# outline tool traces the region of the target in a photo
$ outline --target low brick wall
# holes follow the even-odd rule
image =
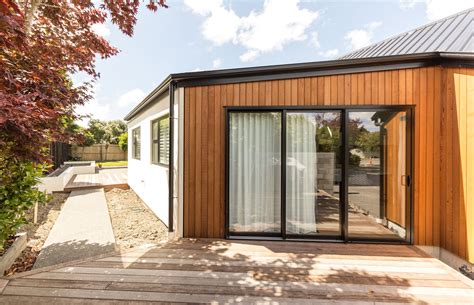
[[[73,158],[77,160],[92,161],[114,161],[127,160],[127,152],[120,149],[119,145],[115,144],[110,144],[106,150],[106,144],[96,144],[87,147],[83,147],[76,145],[72,145],[71,150],[71,154]]]

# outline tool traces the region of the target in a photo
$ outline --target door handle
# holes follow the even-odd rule
[[[401,178],[401,185],[406,186],[411,186],[411,176],[409,175],[402,175]]]

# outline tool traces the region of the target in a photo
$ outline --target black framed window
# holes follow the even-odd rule
[[[132,130],[132,155],[133,159],[137,159],[140,160],[141,146],[141,132],[140,127],[138,127]]]
[[[168,165],[169,163],[169,123],[170,125],[169,115],[167,115],[152,121],[152,139],[151,152],[152,156],[151,159],[153,164],[157,164]]]
[[[250,237],[356,241],[377,241],[401,243],[412,243],[413,213],[411,183],[413,175],[412,160],[413,106],[381,106],[337,107],[226,107],[226,236],[232,238]],[[270,130],[278,131],[282,138],[279,142],[269,133],[261,135],[272,118],[282,118]],[[259,210],[265,201],[272,201],[263,209],[271,216],[280,210],[281,217],[267,220]],[[262,196],[261,189],[278,186],[274,191]],[[273,174],[257,174],[257,170],[275,170]],[[278,195],[281,201],[273,200],[271,195]],[[262,177],[258,181],[252,175]],[[274,141],[276,146],[268,148]]]

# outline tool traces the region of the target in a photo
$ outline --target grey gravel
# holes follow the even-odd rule
[[[106,197],[116,242],[116,246],[120,249],[127,249],[147,244],[159,244],[166,241],[168,237],[167,228],[164,223],[151,212],[133,190],[125,190],[116,188],[106,192]]]

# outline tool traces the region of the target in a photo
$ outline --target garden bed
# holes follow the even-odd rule
[[[74,175],[83,174],[91,174],[95,173],[96,167],[95,161],[72,161],[68,162],[64,162],[64,165],[45,177],[40,178],[40,182],[37,188],[41,191],[45,191],[48,193],[56,192],[60,192],[64,191],[64,188]]]
[[[21,233],[16,236],[10,238],[6,241],[4,246],[4,250],[0,252],[0,274],[2,274],[9,269],[19,256],[26,247],[27,243],[27,237],[26,233]]]
[[[24,232],[28,235],[26,247],[21,254],[15,261],[13,265],[5,272],[5,275],[11,275],[15,273],[31,270],[42,247],[47,237],[57,218],[64,203],[68,196],[68,194],[60,193],[52,194],[52,200],[45,204],[38,206],[38,219],[37,224],[33,223],[33,207],[27,214],[27,219],[29,223],[22,226],[18,232]]]
[[[117,246],[120,249],[127,249],[146,244],[157,244],[168,240],[168,230],[164,223],[151,212],[132,189],[124,190],[116,188],[106,192],[106,197]]]

